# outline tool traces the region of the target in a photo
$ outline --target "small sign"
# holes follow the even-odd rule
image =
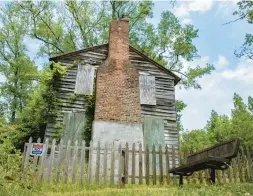
[[[44,153],[45,149],[45,145],[42,143],[32,143],[32,147],[31,150],[30,155],[35,156],[42,156]]]

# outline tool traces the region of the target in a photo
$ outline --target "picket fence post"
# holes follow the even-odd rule
[[[95,173],[96,171],[95,176],[96,184],[100,183],[99,182],[99,178],[100,164],[100,142],[99,140],[97,144],[96,159],[96,169]]]
[[[92,162],[93,150],[93,143],[91,140],[89,150],[89,156],[88,171],[88,183],[91,184],[92,182],[92,164],[93,166]]]
[[[55,148],[56,139],[53,139],[52,145],[51,148],[50,156],[49,156],[50,158],[49,163],[48,174],[48,178],[47,180],[49,184],[51,182],[52,170],[54,162]]]
[[[41,158],[40,173],[40,182],[42,183],[43,182],[44,172],[44,164],[45,160],[47,157],[47,153],[49,140],[48,137],[45,142],[45,151]]]
[[[80,163],[81,161],[80,172],[80,183],[83,184],[84,182],[84,176],[85,162],[85,152],[86,154],[85,146],[85,142],[83,139],[82,143],[81,154],[81,158]]]
[[[140,142],[139,147],[139,184],[143,184],[143,160],[142,157],[143,159],[142,154],[142,145]]]
[[[132,148],[132,178],[131,183],[134,184],[135,184],[135,143],[133,143]]]
[[[27,169],[29,161],[31,149],[32,143],[32,136],[31,138],[30,136],[29,141],[25,157],[24,162],[23,173],[21,179],[24,180],[25,180],[27,172]]]
[[[115,164],[115,151],[114,146],[112,143],[111,156],[111,167],[110,180],[111,184],[114,184],[114,178]]]
[[[153,185],[156,185],[156,158],[155,145],[153,145],[152,154],[152,166],[153,180]]]
[[[150,175],[149,172],[150,163],[149,160],[149,147],[147,143],[146,147],[145,156],[145,165],[146,173],[145,171],[146,179],[146,184],[149,185],[150,184],[149,175]]]
[[[57,170],[56,179],[56,183],[59,183],[61,169],[61,165],[62,163],[61,158],[63,157],[61,157],[64,151],[63,150],[63,141],[61,138],[59,146],[59,152],[58,157],[59,155],[58,159]]]
[[[64,183],[67,183],[68,179],[69,164],[70,160],[70,156],[71,148],[70,150],[71,146],[71,141],[69,140],[68,139],[67,146],[65,159],[65,163],[64,176]]]
[[[124,178],[125,184],[128,184],[128,179],[129,171],[128,173],[129,161],[129,147],[128,143],[126,143],[125,158],[125,165],[124,174]]]
[[[121,188],[122,184],[122,147],[120,142],[118,149],[118,183],[120,186]]]
[[[72,169],[72,184],[74,184],[76,179],[76,163],[77,165],[76,161],[77,163],[78,149],[78,140],[75,141],[73,156]]]
[[[38,164],[38,156],[34,156],[33,160],[32,173],[32,181],[33,183],[36,173],[36,168]],[[41,138],[38,138],[37,141],[37,143],[40,143],[41,142]]]
[[[103,163],[103,174],[104,184],[106,184],[107,180],[107,163],[108,149],[108,144],[106,141],[105,146],[104,152]]]

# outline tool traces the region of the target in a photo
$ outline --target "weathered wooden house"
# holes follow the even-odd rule
[[[76,64],[67,70],[67,74],[57,81],[57,97],[60,101],[58,105],[61,111],[54,119],[57,122],[49,121],[45,132],[45,137],[52,137],[57,130],[56,122],[63,123],[64,130],[62,137],[66,139],[77,139],[82,138],[82,134],[85,124],[85,110],[83,97],[76,96],[75,101],[70,99],[75,95],[92,95],[94,88],[96,92],[95,114],[92,131],[92,139],[96,141],[123,142],[134,142],[146,144],[158,144],[178,145],[178,133],[176,119],[175,96],[175,85],[179,82],[180,78],[170,71],[130,45],[128,41],[128,19],[116,20],[111,22],[110,29],[109,43],[88,48],[64,54],[50,58],[50,61],[57,62],[64,66]]]

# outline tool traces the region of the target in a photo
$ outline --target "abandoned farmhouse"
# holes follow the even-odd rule
[[[176,118],[175,97],[175,85],[179,82],[180,78],[163,66],[155,62],[147,56],[130,45],[129,46],[128,23],[128,19],[112,20],[110,28],[108,44],[99,45],[84,49],[64,54],[50,58],[50,61],[58,63],[63,66],[70,66],[65,75],[60,79],[55,82],[59,85],[56,85],[57,98],[61,101],[57,104],[60,111],[56,116],[49,118],[45,133],[45,137],[52,137],[57,130],[56,122],[63,124],[63,131],[61,137],[65,140],[69,139],[74,140],[81,138],[86,122],[85,109],[82,96],[77,96],[73,102],[69,100],[75,95],[96,95],[94,120],[92,126],[92,141],[110,142],[115,144],[120,143],[139,143],[153,145],[153,144],[172,145],[178,146],[179,141]]]

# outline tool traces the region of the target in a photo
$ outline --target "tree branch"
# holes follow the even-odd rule
[[[245,14],[240,17],[232,21],[227,22],[221,25],[226,25],[237,21],[245,18],[248,14]]]

